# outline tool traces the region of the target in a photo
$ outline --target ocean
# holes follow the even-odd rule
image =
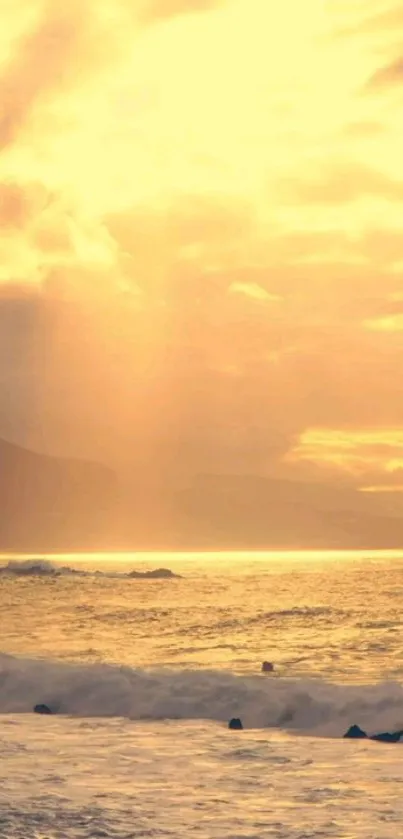
[[[0,558],[0,838],[11,839],[128,839],[132,837],[173,837],[177,839],[320,839],[331,836],[340,839],[397,839],[403,819],[402,772],[403,746],[342,739],[347,728],[355,722],[369,732],[403,728],[403,554],[326,553],[247,554],[215,553]],[[36,703],[46,703],[53,712],[50,716],[32,713]],[[228,730],[228,720],[240,716],[244,730]],[[273,673],[260,672],[264,659],[274,663]],[[144,573],[161,568],[176,575]]]

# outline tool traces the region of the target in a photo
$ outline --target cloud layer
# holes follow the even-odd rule
[[[276,11],[256,0],[253,17],[247,2],[177,2],[133,4],[104,2],[38,6],[36,18],[7,48],[0,70],[0,138],[3,154],[0,164],[0,378],[5,399],[0,411],[0,433],[45,450],[95,456],[109,462],[144,464],[155,480],[177,480],[202,470],[309,476],[377,486],[402,481],[390,465],[400,460],[399,425],[403,409],[403,393],[398,385],[402,360],[401,204],[403,197],[397,115],[383,116],[380,92],[400,80],[401,70],[390,35],[395,8],[387,19],[380,7],[370,21],[355,2],[346,18],[336,9],[334,19],[319,19],[315,2],[308,2],[294,43],[289,27],[290,2]],[[373,32],[383,45],[383,66],[374,47]],[[356,38],[361,39],[360,61],[356,61]],[[373,26],[379,11],[383,25]],[[169,16],[170,27],[157,25]]]

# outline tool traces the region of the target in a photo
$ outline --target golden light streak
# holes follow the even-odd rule
[[[403,457],[394,456],[403,451],[403,428],[349,430],[329,429],[319,429],[307,429],[300,436],[298,442],[288,454],[287,458],[292,461],[310,461],[314,463],[327,463],[344,470],[358,473],[371,469],[391,473],[403,468]]]
[[[364,324],[367,329],[374,331],[388,333],[400,332],[403,331],[403,314],[397,314],[365,321]]]
[[[373,493],[371,494],[384,493],[386,494],[391,493],[403,493],[403,485],[395,485],[379,485],[360,487],[359,491],[363,493]]]

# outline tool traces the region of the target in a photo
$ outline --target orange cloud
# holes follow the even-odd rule
[[[403,59],[400,55],[398,58],[387,64],[381,67],[372,75],[367,84],[367,90],[381,90],[403,82]]]
[[[353,138],[368,138],[378,136],[384,132],[384,126],[381,121],[366,119],[362,119],[360,120],[353,120],[347,125],[343,131],[343,133],[346,137]]]
[[[22,185],[14,181],[8,181],[0,182],[0,228],[3,232],[14,228],[20,230],[24,228],[36,213],[40,213],[43,209],[49,199],[47,191],[41,184],[26,184]]]
[[[0,81],[0,96],[2,111],[0,122],[0,145],[4,147],[12,143],[30,115],[37,101],[63,82],[63,76],[77,61],[83,34],[88,24],[88,14],[82,5],[74,2],[67,7],[49,2],[42,17],[35,28],[21,43],[17,52],[11,59],[2,74]]]
[[[382,65],[374,70],[369,77],[363,88],[365,93],[369,94],[388,89],[398,85],[403,79],[403,60],[400,54],[396,55],[396,34],[403,30],[403,14],[401,4],[386,3],[384,9],[368,15],[353,11],[353,22],[339,30],[339,35],[346,36],[352,36],[360,40],[363,46],[372,48],[381,46],[383,53],[392,53],[392,57]]]
[[[343,164],[335,162],[333,166],[329,166],[328,161],[323,167],[318,160],[315,165],[315,171],[310,178],[305,172],[302,177],[297,175],[285,182],[279,184],[279,190],[282,200],[286,200],[308,203],[330,204],[345,203],[366,196],[378,195],[391,200],[401,201],[403,197],[403,182],[387,176],[381,172],[358,162],[351,162]]]
[[[272,294],[260,285],[254,282],[237,282],[235,281],[229,286],[228,291],[233,294],[240,294],[258,301],[267,302],[279,302],[282,298],[278,295]]]
[[[55,92],[64,97],[74,83],[83,85],[91,71],[97,71],[100,81],[103,72],[112,59],[117,59],[123,52],[125,31],[123,26],[116,28],[104,14],[103,3],[96,4],[91,0],[84,4],[77,0],[64,4],[48,0],[35,25],[14,47],[0,74],[0,147],[5,148],[13,143],[29,121],[38,105],[46,102]]]
[[[228,0],[143,0],[142,4],[138,13],[139,20],[143,23],[148,23],[181,15],[204,12],[208,11],[217,7]]]
[[[403,394],[396,386],[403,363],[397,335],[387,337],[400,323],[401,198],[400,145],[394,141],[393,115],[373,110],[357,92],[373,66],[372,34],[360,54],[329,34],[325,52],[318,38],[317,2],[275,4],[242,0],[235,3],[169,2],[139,3],[90,1],[85,5],[51,3],[32,34],[9,49],[2,76],[2,140],[4,147],[0,191],[0,278],[8,282],[0,308],[0,381],[11,400],[3,400],[0,428],[28,434],[39,447],[44,434],[51,448],[123,460],[128,451],[192,471],[219,463],[222,469],[325,472],[333,478],[364,472],[369,487],[399,455],[391,446],[378,451],[378,443],[340,445],[304,440],[302,457],[281,460],[307,427],[350,428],[355,434],[367,426],[390,427],[403,415]],[[121,32],[123,53],[131,40],[130,59],[120,65],[114,47]],[[186,14],[220,7],[220,14],[206,14],[200,27]],[[180,25],[135,27],[183,14]],[[104,71],[116,57],[116,69],[106,85]],[[145,108],[136,106],[144,91],[152,91]],[[336,5],[339,24],[347,14],[344,4]],[[290,32],[290,13],[297,14],[299,24]],[[376,144],[366,139],[382,125]]]

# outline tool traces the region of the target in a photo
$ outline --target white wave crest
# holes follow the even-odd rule
[[[64,566],[42,558],[31,558],[24,560],[9,560],[7,563],[0,566],[0,574],[20,576],[31,576],[56,577],[72,575],[80,577],[105,577],[116,578],[157,579],[174,578],[179,576],[169,569],[161,568],[143,571],[133,570],[129,572],[117,572],[96,570],[92,571]]]
[[[85,717],[125,717],[133,720],[192,719],[206,719],[225,722],[234,716],[241,717],[245,726],[253,728],[279,727],[330,736],[341,736],[350,724],[357,723],[368,731],[403,729],[403,686],[393,682],[362,686],[334,684],[318,680],[268,679],[261,675],[246,677],[218,671],[164,670],[153,671],[101,664],[78,665],[46,660],[24,659],[0,653],[0,713],[30,713],[36,703],[45,703],[56,713]]]

